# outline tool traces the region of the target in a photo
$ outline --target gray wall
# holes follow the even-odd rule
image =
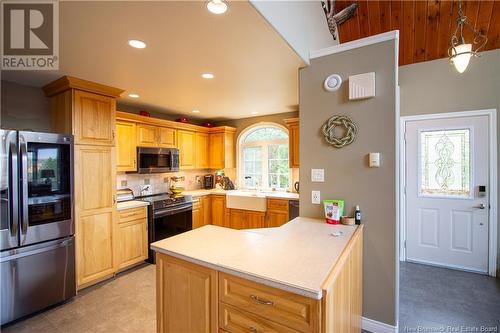
[[[301,188],[300,209],[300,216],[324,218],[323,206],[311,204],[311,190],[321,190],[321,199],[344,199],[346,203],[347,213],[352,213],[353,207],[359,204],[363,214],[363,222],[365,226],[363,280],[363,316],[395,326],[396,300],[396,257],[397,253],[396,238],[396,123],[397,116],[395,103],[396,77],[395,40],[380,43],[311,60],[311,66],[300,70],[300,131],[301,135],[300,148],[300,184]],[[338,73],[346,82],[348,76],[367,72],[376,72],[376,98],[357,101],[348,101],[348,82],[344,83],[338,92],[326,92],[323,88],[323,81],[329,74]],[[326,143],[321,134],[321,125],[332,115],[348,115],[358,126],[358,135],[356,141],[350,145],[341,149],[336,149]],[[381,152],[381,168],[368,168],[366,155],[370,152]],[[310,179],[311,168],[323,168],[325,172],[325,183],[312,183]]]
[[[500,49],[481,53],[481,57],[472,59],[467,69],[463,74],[459,74],[449,63],[447,59],[443,59],[399,67],[399,78],[401,93],[401,116],[415,115],[487,109],[497,108],[497,131],[500,131],[500,115],[498,111],[500,107]],[[500,274],[500,241],[498,245],[497,270]],[[500,157],[500,135],[497,135],[498,153]],[[498,240],[500,240],[500,228],[498,228]],[[500,158],[499,160],[498,170],[500,170]],[[498,199],[500,208],[500,194]],[[500,181],[498,186],[500,190]]]
[[[42,89],[23,85],[7,81],[1,81],[1,113],[0,124],[1,128],[10,129],[41,131],[50,131],[49,106],[49,100],[45,96]]]

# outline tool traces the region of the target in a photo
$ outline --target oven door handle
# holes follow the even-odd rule
[[[185,205],[177,208],[171,209],[168,208],[155,211],[154,212],[154,218],[158,218],[166,216],[168,216],[184,212],[192,211],[192,204],[190,203],[189,205]]]

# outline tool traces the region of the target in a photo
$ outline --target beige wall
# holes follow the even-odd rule
[[[396,257],[397,253],[396,236],[396,123],[397,116],[395,103],[396,77],[395,40],[388,41],[311,60],[311,65],[300,70],[300,184],[301,188],[300,209],[300,216],[324,218],[323,206],[311,204],[311,190],[321,190],[321,199],[345,199],[347,213],[351,214],[354,206],[359,204],[363,214],[363,221],[365,225],[363,279],[363,316],[378,321],[394,325],[396,309]],[[321,125],[332,115],[347,115],[357,124],[359,132],[354,143],[341,149],[336,149],[326,143],[321,133]],[[356,101],[348,101],[348,76],[367,72],[376,72],[376,98]],[[326,92],[323,88],[323,80],[331,73],[338,73],[346,81],[338,92]],[[381,152],[381,168],[368,168],[366,155],[370,152]],[[325,183],[312,183],[310,179],[311,168],[323,168],[325,172]]]
[[[500,49],[481,53],[481,57],[472,59],[466,72],[459,74],[449,63],[447,59],[443,59],[399,67],[399,72],[401,95],[401,116],[415,115],[487,109],[500,109]],[[497,271],[500,267],[500,241],[498,244]],[[500,135],[497,134],[498,155],[500,157]],[[497,131],[500,131],[500,116],[497,111]],[[498,240],[500,240],[500,228],[498,228]],[[500,194],[498,199],[500,208]],[[500,158],[498,167],[500,171]],[[500,190],[500,181],[498,186]]]
[[[48,100],[41,89],[23,85],[7,81],[1,81],[1,113],[0,124],[1,128],[9,129],[28,130],[45,132],[50,130],[49,107]]]
[[[238,137],[241,132],[246,128],[257,123],[264,122],[269,122],[276,123],[281,125],[286,126],[284,119],[293,118],[299,117],[299,111],[283,113],[278,114],[274,114],[262,116],[253,117],[238,119],[217,122],[217,125],[221,125],[235,127],[237,131],[236,132],[236,137]]]

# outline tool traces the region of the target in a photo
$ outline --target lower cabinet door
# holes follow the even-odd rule
[[[211,333],[217,332],[217,271],[171,257],[161,253],[157,253],[156,269],[157,319],[157,333],[163,333],[182,332]]]
[[[77,282],[77,287],[84,285],[89,285],[93,282],[96,282],[105,277],[111,275],[115,272],[113,244],[113,233],[114,209],[78,218],[76,224]]]
[[[295,333],[300,332],[263,318],[241,310],[223,303],[219,303],[219,328],[231,333],[263,332],[270,333],[274,332],[278,333]]]
[[[263,212],[251,211],[247,211],[246,214],[246,228],[251,229],[257,228],[261,228],[265,227],[265,213]]]
[[[193,200],[192,215],[192,228],[195,229],[200,227],[204,225],[204,216],[203,203],[201,198],[199,198]]]
[[[266,227],[278,227],[288,222],[288,216],[289,216],[287,212],[273,211],[269,211],[268,210],[267,215]]]
[[[213,225],[222,226],[226,226],[226,199],[224,195],[212,195],[211,198],[211,222]],[[228,223],[229,225],[229,220]]]
[[[140,219],[118,224],[117,232],[118,234],[118,250],[117,254],[118,262],[118,269],[122,269],[143,261],[147,259],[148,255],[147,223],[147,219]]]
[[[247,218],[246,213],[244,210],[234,209],[230,209],[229,212],[229,227],[235,229],[246,229],[247,227]]]

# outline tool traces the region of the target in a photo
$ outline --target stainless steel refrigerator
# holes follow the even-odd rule
[[[2,325],[14,320],[70,298],[76,295],[73,196],[73,141],[72,136],[46,133],[0,130],[0,191],[1,205],[0,216],[1,220],[0,237],[1,319]]]

